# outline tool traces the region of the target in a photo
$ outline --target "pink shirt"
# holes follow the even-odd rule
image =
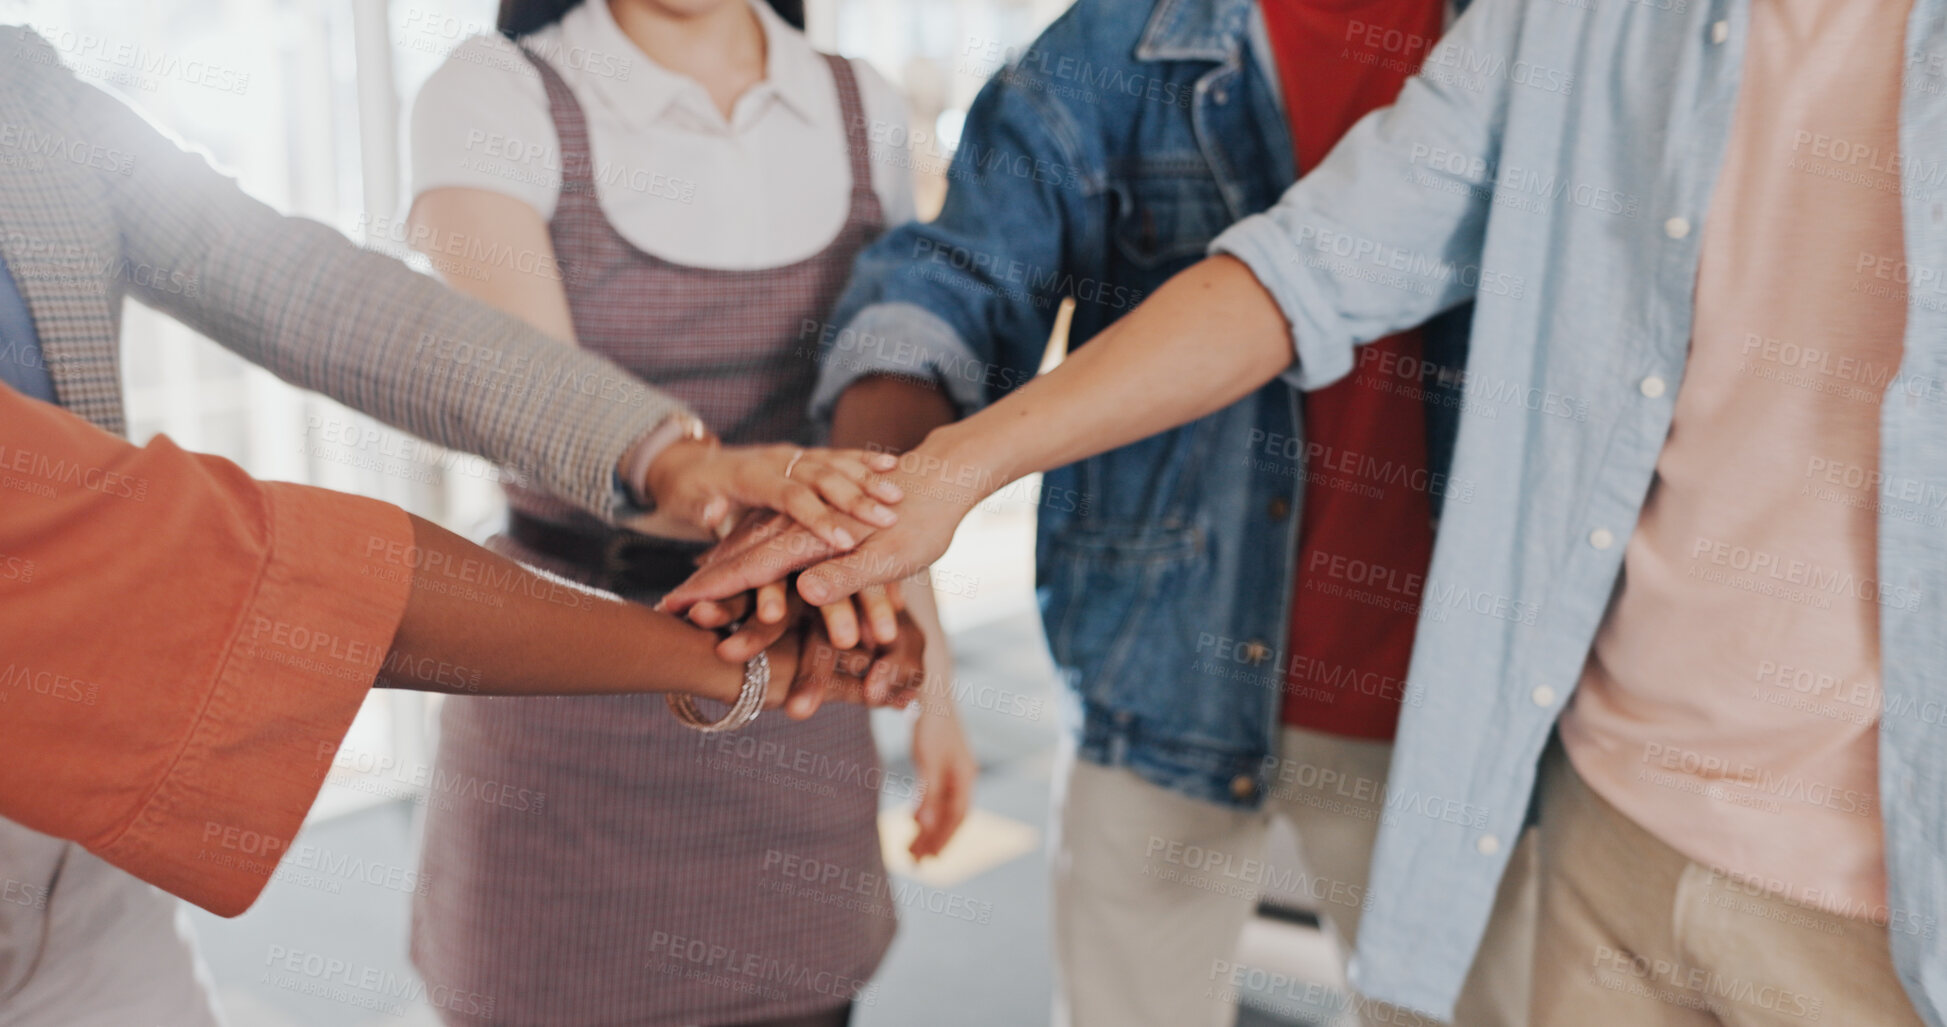
[[[1872,272],[1903,257],[1897,122],[1908,2],[1755,0],[1739,106],[1703,234],[1690,356],[1647,504],[1625,554],[1624,580],[1596,640],[1578,695],[1560,726],[1570,760],[1595,792],[1691,860],[1753,880],[1791,900],[1853,916],[1884,920],[1886,888],[1877,781],[1877,725],[1880,712],[1879,604],[1903,601],[1879,589],[1875,523],[1880,397],[1901,363],[1906,294]]]

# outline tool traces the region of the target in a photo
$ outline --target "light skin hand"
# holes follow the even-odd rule
[[[1062,466],[1188,422],[1236,402],[1289,368],[1293,358],[1288,326],[1274,300],[1241,261],[1221,255],[1204,260],[1171,279],[1131,313],[1071,352],[1063,363],[964,421],[938,428],[889,475],[906,492],[899,523],[878,532],[855,549],[804,571],[797,582],[800,595],[817,606],[832,603],[868,585],[910,575],[942,555],[957,524],[979,499],[1023,475]],[[784,532],[771,541],[772,554],[748,555],[707,568],[668,597],[672,610],[758,586],[807,566]]]
[[[953,658],[945,639],[930,583],[917,577],[906,583],[911,599],[913,617],[929,640],[925,656],[926,680],[916,709],[911,754],[922,792],[914,814],[918,830],[909,850],[916,861],[939,854],[948,844],[966,816],[972,800],[979,767],[958,716],[952,688]]]
[[[889,505],[903,498],[896,486],[880,476],[897,464],[890,455],[859,450],[804,449],[788,445],[726,447],[709,440],[682,440],[667,446],[646,471],[643,488],[658,506],[699,527],[712,528],[753,508],[782,511],[806,526],[821,540],[842,551],[855,546],[861,526],[885,528],[898,520]]]
[[[871,530],[863,543],[847,555],[799,526],[773,520],[734,532],[691,579],[665,597],[661,609],[682,613],[701,600],[719,600],[775,582],[802,568],[816,565],[816,570],[799,577],[797,592],[808,602],[821,607],[835,603],[867,587],[912,576],[925,569],[945,551],[961,518],[992,490],[962,483],[984,479],[973,467],[963,473],[916,454],[909,454],[886,476],[902,490],[901,521],[890,528]]]
[[[915,814],[918,831],[908,850],[916,861],[939,854],[952,839],[968,814],[979,767],[949,695],[942,701],[930,694],[923,701],[914,729],[911,754],[923,793]]]

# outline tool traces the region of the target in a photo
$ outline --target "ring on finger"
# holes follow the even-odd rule
[[[805,454],[805,450],[801,448],[795,450],[787,463],[783,476],[788,479],[791,478],[793,471]]]

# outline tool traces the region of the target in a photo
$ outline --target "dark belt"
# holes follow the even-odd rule
[[[663,593],[674,589],[697,570],[696,558],[710,547],[708,543],[666,539],[620,529],[592,531],[564,526],[511,511],[506,535],[515,542],[539,554],[568,563],[594,574],[596,587],[621,594]]]

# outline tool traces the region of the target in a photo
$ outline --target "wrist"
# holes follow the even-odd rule
[[[714,440],[706,438],[682,438],[664,445],[649,464],[642,478],[643,497],[659,509],[674,503],[679,483],[717,448]]]
[[[643,438],[625,457],[624,477],[638,490],[637,500],[644,505],[660,504],[674,480],[674,471],[694,463],[699,454],[714,446],[715,440],[699,418],[680,410],[666,418],[648,435]],[[700,451],[696,443],[706,443]]]
[[[986,441],[979,431],[968,429],[966,422],[956,422],[935,428],[907,459],[917,458],[921,469],[936,468],[937,480],[952,487],[964,508],[970,509],[1020,476],[1014,462]]]

